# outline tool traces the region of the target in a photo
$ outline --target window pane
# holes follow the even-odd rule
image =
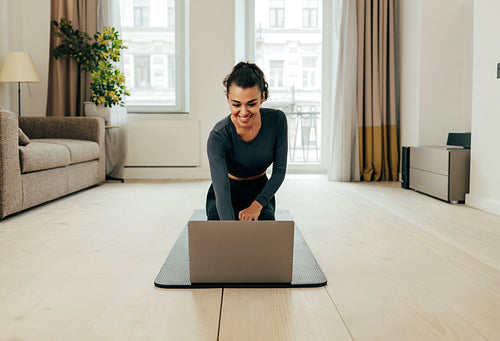
[[[322,42],[322,29],[310,30],[311,27],[321,28],[321,1],[314,0],[302,1],[286,1],[286,8],[277,6],[285,3],[274,0],[255,0],[255,37],[259,38],[255,46],[255,61],[263,70],[267,76],[270,89],[270,97],[263,106],[278,108],[282,110],[287,114],[289,130],[289,152],[288,159],[290,163],[319,163],[321,152],[321,108]],[[282,25],[280,30],[273,29]]]
[[[127,48],[123,53],[124,70],[131,96],[127,97],[127,105],[138,106],[176,106],[176,69],[175,65],[176,45],[175,18],[175,0],[120,0],[121,11],[122,37]]]
[[[175,0],[168,0],[168,27],[175,27]]]
[[[309,9],[303,9],[303,27],[308,28],[306,27],[310,27],[310,14]]]
[[[311,9],[310,16],[310,27],[315,28],[317,27],[317,19],[318,13],[317,9]]]
[[[149,56],[143,56],[135,55],[134,58],[135,88],[147,88],[151,87],[150,80],[150,60]]]
[[[171,88],[175,88],[176,80],[175,75],[176,77],[176,64],[175,55],[169,55],[168,60],[168,87]]]
[[[281,8],[277,10],[277,26],[280,27],[284,27],[284,10],[285,9]]]
[[[276,27],[277,23],[276,16],[276,9],[271,8],[270,11],[270,27]]]

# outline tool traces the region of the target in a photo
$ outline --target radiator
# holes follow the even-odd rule
[[[143,120],[145,121],[129,121],[127,129],[127,138],[128,146],[127,157],[125,167],[192,167],[200,165],[200,122],[195,120],[175,121]]]

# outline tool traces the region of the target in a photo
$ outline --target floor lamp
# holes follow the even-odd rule
[[[0,72],[0,82],[18,83],[18,115],[21,116],[21,94],[20,83],[31,83],[42,82],[29,53],[25,52],[9,52],[7,55],[1,71]]]

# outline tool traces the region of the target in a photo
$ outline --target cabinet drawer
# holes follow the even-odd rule
[[[439,198],[443,200],[448,201],[448,176],[420,170],[421,169],[410,168],[410,188],[430,195]]]
[[[436,173],[447,176],[449,167],[449,154],[448,150],[444,149],[434,148],[421,148],[423,147],[415,148],[412,147],[410,151],[410,168],[413,168],[431,172]]]

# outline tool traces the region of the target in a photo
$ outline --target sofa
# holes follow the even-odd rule
[[[18,116],[11,112],[0,109],[0,219],[12,214],[100,183],[105,182],[105,129],[104,122],[101,118],[93,117],[40,117]]]

